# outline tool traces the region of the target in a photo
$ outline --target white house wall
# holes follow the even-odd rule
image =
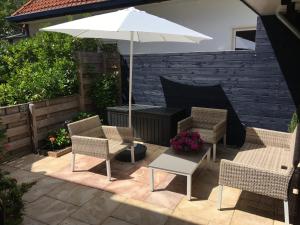
[[[196,52],[232,50],[232,34],[233,28],[256,27],[257,15],[239,0],[174,0],[165,2],[141,6],[136,8],[144,10],[150,13],[170,20],[210,36],[214,39],[209,41],[204,41],[199,44],[158,43],[136,43],[134,50],[135,54],[161,53],[186,52]],[[122,54],[128,54],[128,43],[124,42],[119,42],[119,48]]]
[[[255,27],[256,23],[257,15],[239,0],[173,0],[164,2],[137,6],[136,8],[167,19],[213,37],[213,40],[208,41],[204,41],[199,44],[158,43],[135,43],[134,50],[135,54],[169,53],[183,52],[181,53],[190,52],[223,51],[232,50],[233,32],[233,28],[240,28]],[[30,34],[36,33],[40,27],[51,25],[82,17],[82,15],[77,15],[37,21],[36,21],[29,24]],[[128,50],[129,46],[128,42],[120,41],[118,43],[119,49],[121,54],[128,54]],[[99,12],[95,12],[94,14],[99,14]],[[93,15],[91,14],[82,14],[85,15]]]

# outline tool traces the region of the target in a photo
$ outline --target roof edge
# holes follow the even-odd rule
[[[83,5],[67,7],[54,9],[52,10],[48,10],[37,12],[18,15],[13,15],[5,18],[9,21],[18,23],[50,18],[69,15],[78,14],[82,13],[98,11],[114,9],[133,6],[138,5],[154,3],[166,1],[169,1],[167,0],[159,0],[155,1],[151,0],[131,0],[130,2],[127,0],[116,0],[112,1],[109,1],[93,3]]]

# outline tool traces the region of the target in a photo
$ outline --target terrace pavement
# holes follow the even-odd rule
[[[115,160],[111,162],[113,180],[109,182],[106,176],[105,162],[101,159],[79,155],[76,159],[76,172],[71,172],[70,164],[71,158],[70,154],[57,158],[48,157],[31,154],[1,165],[0,168],[7,171],[20,182],[38,182],[24,195],[25,205],[25,213],[23,225],[122,225],[194,225],[198,224],[205,225],[278,225],[283,224],[283,207],[281,201],[232,188],[224,187],[222,208],[220,212],[216,208],[218,185],[219,162],[204,162],[193,175],[192,200],[188,201],[186,197],[186,177],[160,172],[155,172],[155,192],[150,192],[148,172],[147,165],[167,148],[146,143],[148,149],[146,158],[133,164],[120,162]],[[238,150],[227,148],[226,150],[219,146],[217,158],[232,159]]]

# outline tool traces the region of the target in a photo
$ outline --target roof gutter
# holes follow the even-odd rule
[[[168,0],[155,0],[157,1],[149,0],[130,0],[132,1],[124,0],[114,0],[112,1],[107,1],[88,4],[84,5],[68,7],[50,10],[40,11],[42,12],[31,13],[13,16],[6,17],[7,20],[11,22],[17,22],[17,23],[49,18],[82,13],[98,11],[108,10],[127,7],[138,5],[154,3],[159,2],[166,1]]]
[[[242,2],[255,13],[259,16],[260,16],[259,12],[252,6],[247,2],[245,1],[247,0],[239,0]]]

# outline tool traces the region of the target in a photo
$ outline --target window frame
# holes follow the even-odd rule
[[[257,33],[257,27],[255,26],[251,26],[247,27],[237,27],[232,29],[232,50],[235,51],[255,51],[251,49],[239,50],[235,50],[236,46],[236,32],[239,31],[250,31],[255,30]],[[255,41],[255,45],[256,47],[256,43]]]

